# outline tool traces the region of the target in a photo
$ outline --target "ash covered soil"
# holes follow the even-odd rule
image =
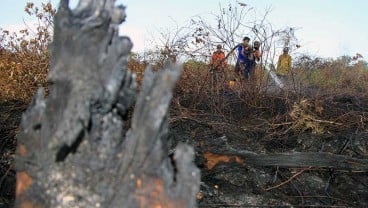
[[[201,170],[201,177],[200,192],[197,196],[198,207],[368,207],[368,171],[358,171],[338,170],[325,168],[305,167],[286,168],[275,166],[261,166],[250,165],[246,161],[224,155],[213,155],[230,148],[235,151],[249,151],[259,154],[303,152],[326,152],[363,159],[368,159],[368,132],[365,126],[367,122],[368,99],[363,97],[335,96],[316,102],[310,100],[303,110],[303,99],[299,99],[299,105],[291,104],[278,97],[264,98],[261,104],[254,105],[245,102],[240,97],[225,95],[222,100],[214,101],[213,105],[189,96],[180,96],[174,99],[170,114],[170,130],[169,139],[172,152],[178,142],[188,143],[194,147],[196,154],[195,162]],[[22,112],[28,107],[25,103],[17,101],[0,103],[0,114],[1,157],[0,166],[0,207],[7,207],[11,205],[15,196],[15,181],[14,154],[16,143],[15,137],[20,123]],[[317,103],[324,109],[320,114],[316,113],[318,109]]]
[[[225,103],[225,112],[213,113],[212,107],[203,103],[194,103],[192,99],[184,97],[178,101],[179,105],[172,113],[171,132],[172,147],[179,142],[190,143],[195,149],[197,166],[201,168],[201,181],[200,192],[197,197],[199,207],[368,207],[368,175],[367,171],[338,170],[334,169],[317,167],[304,167],[286,168],[275,166],[265,166],[249,165],[250,162],[237,160],[238,158],[221,155],[227,148],[233,151],[248,151],[260,154],[306,152],[318,153],[325,152],[363,159],[368,159],[368,133],[365,128],[367,107],[366,98],[359,98],[351,96],[341,95],[308,102],[302,99],[299,105],[285,103],[285,100],[278,98],[266,98],[265,102],[268,108],[253,107],[244,103],[241,99],[226,98],[217,105]],[[315,113],[318,106],[325,112]],[[296,111],[305,110],[296,117]],[[189,110],[185,107],[196,108],[196,111]],[[303,108],[303,101],[308,103]],[[220,155],[211,154],[218,151]]]

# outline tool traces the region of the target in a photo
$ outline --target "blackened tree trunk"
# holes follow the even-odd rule
[[[68,0],[61,0],[54,22],[54,38],[51,47],[51,67],[49,75],[49,94],[45,99],[43,90],[39,90],[33,102],[22,118],[21,132],[18,137],[17,176],[17,193],[16,206],[24,208],[37,207],[196,207],[195,195],[199,191],[200,173],[193,163],[194,152],[191,147],[179,144],[172,159],[168,156],[167,144],[168,122],[168,109],[172,96],[172,90],[180,74],[180,68],[171,64],[156,74],[147,68],[140,94],[136,100],[137,87],[134,75],[127,70],[127,63],[132,44],[129,38],[118,36],[117,25],[124,21],[125,11],[123,6],[114,6],[115,0],[81,0],[75,10],[69,9]],[[135,109],[130,128],[126,133],[123,128],[127,111],[135,103]]]

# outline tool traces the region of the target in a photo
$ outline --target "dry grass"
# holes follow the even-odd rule
[[[4,101],[15,100],[21,100],[27,102],[29,102],[38,88],[47,86],[46,80],[49,64],[48,55],[40,55],[29,52],[13,53],[9,51],[3,51],[1,55],[0,62],[0,100]]]
[[[347,57],[341,57],[335,60],[325,60],[315,63],[306,63],[302,64],[296,68],[296,75],[301,81],[304,87],[312,87],[316,89],[322,93],[331,95],[335,94],[360,94],[365,92],[368,88],[368,64],[362,61],[352,65]]]
[[[256,77],[253,83],[246,83],[234,75],[230,67],[226,73],[226,78],[214,87],[208,64],[203,62],[189,61],[183,65],[183,73],[176,87],[173,102],[174,115],[185,117],[201,114],[220,117],[231,120],[238,119],[240,114],[247,120],[261,116],[267,118],[271,124],[287,125],[283,130],[298,132],[310,131],[316,134],[326,133],[326,126],[332,126],[337,127],[345,117],[330,105],[328,101],[337,97],[354,97],[359,98],[366,97],[364,93],[368,88],[368,71],[366,65],[345,66],[338,60],[331,60],[320,65],[311,65],[315,68],[301,67],[295,69],[294,78],[302,87],[299,92],[291,91],[264,91],[271,80],[267,77],[267,73],[259,67],[256,72]],[[46,46],[34,50],[29,46],[33,43],[28,42],[28,47],[19,45],[15,50],[5,49],[1,50],[0,65],[0,97],[1,101],[14,100],[29,102],[36,90],[40,87],[47,87],[47,76],[49,65],[49,57]],[[142,80],[147,63],[143,63],[132,55],[127,68],[136,73],[138,83]],[[230,86],[229,82],[236,78],[235,86]],[[320,103],[318,108],[316,103]]]
[[[2,101],[13,100],[21,100],[29,102],[36,90],[40,87],[46,87],[47,85],[46,81],[49,65],[49,60],[48,45],[51,41],[52,19],[55,13],[55,12],[50,3],[42,4],[40,8],[31,3],[27,3],[25,10],[28,14],[35,17],[39,20],[39,24],[35,32],[28,29],[21,30],[17,33],[11,33],[5,30],[0,30],[0,98]]]

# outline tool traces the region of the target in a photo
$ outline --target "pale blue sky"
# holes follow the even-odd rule
[[[335,57],[343,55],[353,55],[357,52],[361,53],[367,61],[368,55],[368,29],[367,25],[368,17],[368,0],[240,0],[254,8],[261,13],[267,8],[273,8],[267,19],[278,28],[282,28],[289,26],[301,28],[295,33],[302,44],[301,52],[305,52],[313,55],[325,57]],[[219,3],[226,5],[230,2],[236,2],[238,1],[216,0],[154,0],[118,0],[117,3],[122,3],[127,6],[127,21],[123,24],[122,29],[123,33],[131,37],[135,45],[133,51],[141,51],[145,48],[149,48],[148,41],[153,31],[161,27],[168,27],[173,24],[172,18],[179,24],[183,24],[196,15],[208,14],[217,12],[219,7]],[[31,21],[24,11],[25,2],[31,1],[37,3],[49,1],[47,0],[0,0],[2,4],[0,8],[0,27],[7,29],[15,29],[23,27],[24,22]],[[51,0],[52,4],[57,5],[59,0]],[[78,0],[70,0],[71,4],[76,4]]]

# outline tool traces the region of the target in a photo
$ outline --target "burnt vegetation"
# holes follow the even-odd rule
[[[14,34],[1,29],[0,40],[0,151],[0,206],[39,207],[120,207],[123,202],[128,207],[146,207],[150,205],[160,207],[240,207],[255,206],[278,207],[364,207],[368,206],[368,132],[367,128],[368,116],[368,65],[358,54],[329,59],[297,54],[300,45],[294,34],[294,28],[274,29],[267,19],[268,10],[261,19],[251,19],[253,10],[246,5],[234,5],[220,6],[219,14],[211,16],[213,23],[204,17],[194,17],[190,23],[195,29],[183,25],[171,30],[162,30],[151,51],[141,54],[131,53],[129,39],[118,36],[114,30],[121,19],[115,19],[114,12],[120,9],[111,5],[112,1],[104,1],[110,3],[101,8],[96,4],[73,12],[63,3],[57,12],[49,3],[38,7],[32,3],[26,5],[26,12],[40,19],[40,26],[32,32],[26,29]],[[210,72],[209,57],[215,45],[221,43],[228,52],[244,34],[250,34],[262,43],[263,58],[257,65],[254,82],[244,83],[233,72],[232,60],[236,56],[230,56],[225,80],[215,83]],[[293,69],[288,87],[280,88],[274,84],[269,72],[276,53],[275,49],[286,43],[293,47]],[[100,43],[101,50],[84,50],[94,41]],[[181,67],[167,63],[168,60],[184,62]],[[93,11],[111,11],[100,16],[93,16]],[[76,41],[68,37],[74,34],[83,37]],[[104,65],[95,57],[104,57]],[[52,43],[51,32],[56,31]],[[69,45],[79,46],[73,51]],[[234,85],[228,83],[235,79]]]

